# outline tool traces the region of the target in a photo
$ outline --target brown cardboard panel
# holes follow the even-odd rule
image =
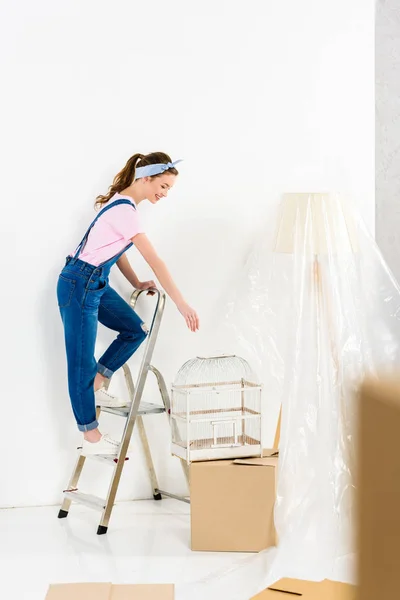
[[[359,484],[357,505],[359,564],[358,563],[359,600],[393,600],[400,597],[400,431],[400,377],[390,379],[366,381],[361,388],[360,393],[359,468]]]
[[[273,458],[270,468],[248,464],[236,464],[232,460],[192,463],[190,479],[191,485],[191,549],[199,551],[222,551],[257,552],[275,544],[275,531],[273,514],[275,501],[275,478],[277,458]]]
[[[110,583],[77,583],[73,584],[55,584],[50,586],[45,600],[110,600],[111,588],[112,587]]]
[[[351,585],[325,580],[321,582],[314,582],[301,580],[287,579],[282,579],[250,600],[296,600],[297,598],[300,600],[356,600],[356,587]]]
[[[110,600],[174,600],[174,585],[162,584],[143,585],[138,584],[134,585],[113,585],[111,593]]]

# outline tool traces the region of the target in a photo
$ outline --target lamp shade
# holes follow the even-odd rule
[[[356,252],[358,247],[357,240],[356,227],[352,217],[343,200],[338,194],[324,193],[287,193],[283,196],[273,252],[282,253],[308,252],[315,255],[334,253],[336,254]]]

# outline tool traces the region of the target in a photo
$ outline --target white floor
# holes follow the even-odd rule
[[[250,555],[222,553],[199,553],[190,551],[190,528],[189,505],[170,499],[164,499],[158,503],[152,500],[121,503],[115,506],[107,536],[97,536],[96,532],[100,513],[74,504],[67,519],[58,520],[58,507],[52,507],[0,510],[0,598],[6,600],[44,600],[49,583],[89,581],[110,581],[114,583],[169,583],[184,584],[180,589],[187,589],[187,593],[179,592],[179,599],[193,598],[191,591],[192,584],[194,590],[199,583],[214,579]],[[227,600],[234,595],[224,585],[222,600]]]

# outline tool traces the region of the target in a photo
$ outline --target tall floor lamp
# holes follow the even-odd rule
[[[307,271],[306,276],[311,285],[310,302],[315,302],[316,316],[326,326],[328,333],[329,347],[327,351],[331,352],[332,359],[338,372],[340,368],[338,352],[335,343],[335,336],[334,327],[335,317],[332,313],[331,294],[329,283],[326,279],[329,275],[329,269],[325,271],[322,261],[324,257],[340,254],[350,254],[356,252],[358,248],[355,225],[342,197],[336,194],[326,193],[288,193],[283,195],[280,214],[277,225],[274,253],[290,254],[305,259],[301,264],[306,264]],[[274,443],[274,448],[278,448],[280,440],[282,411],[281,405],[279,414]]]

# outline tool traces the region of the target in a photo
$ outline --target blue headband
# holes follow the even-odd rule
[[[140,178],[157,175],[163,173],[169,169],[173,168],[176,164],[182,161],[184,159],[180,159],[174,162],[162,163],[153,164],[140,167],[136,168],[135,175],[135,180]]]

